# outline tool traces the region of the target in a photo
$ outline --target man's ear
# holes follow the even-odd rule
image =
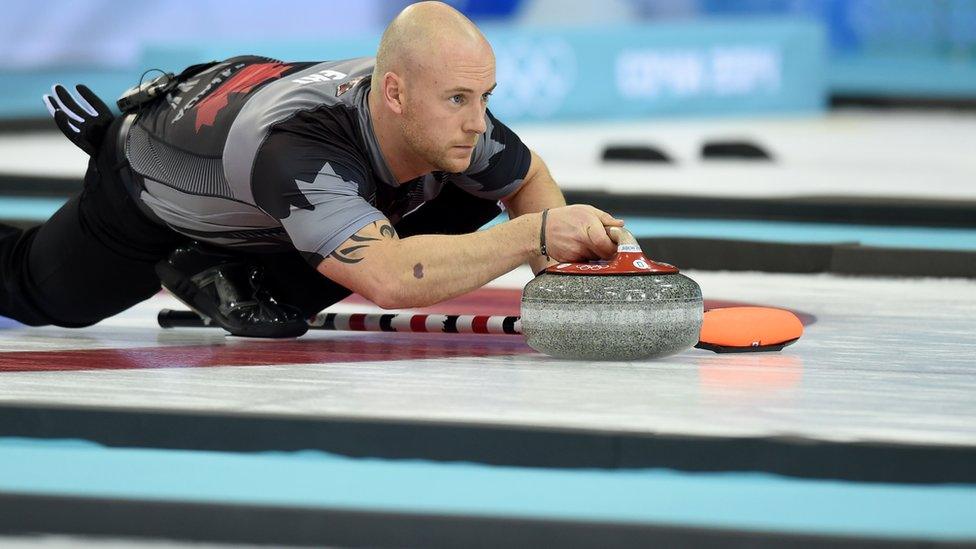
[[[383,76],[382,82],[383,90],[383,97],[384,101],[390,110],[397,114],[402,114],[403,108],[403,92],[404,90],[402,78],[395,73],[391,72],[386,72]]]

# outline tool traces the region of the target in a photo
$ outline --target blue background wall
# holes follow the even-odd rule
[[[821,109],[829,93],[933,97],[976,98],[976,0],[533,0],[472,0],[453,2],[486,29],[498,52],[500,88],[493,107],[510,119],[614,118],[650,115],[746,114]],[[401,0],[338,1],[284,0],[273,2],[250,0],[149,0],[137,3],[115,0],[26,2],[8,2],[0,22],[0,118],[45,116],[39,97],[54,82],[86,82],[105,97],[115,97],[149,67],[175,68],[201,60],[248,52],[290,59],[318,59],[371,54],[384,24],[407,3]]]

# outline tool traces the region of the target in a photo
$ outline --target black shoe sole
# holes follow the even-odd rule
[[[178,299],[203,318],[219,326],[233,335],[243,337],[272,338],[294,338],[305,334],[308,330],[308,325],[303,321],[285,329],[279,325],[241,325],[232,321],[213,308],[213,303],[207,295],[201,293],[197,287],[180,271],[175,268],[167,261],[163,260],[155,265],[155,270],[163,286]]]

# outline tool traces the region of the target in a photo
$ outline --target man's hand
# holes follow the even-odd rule
[[[599,258],[608,259],[616,253],[617,245],[608,237],[607,227],[622,227],[624,222],[596,208],[586,205],[572,205],[549,210],[545,230],[545,238],[548,254],[552,259],[562,262],[573,262]]]
[[[76,86],[78,99],[74,98],[64,86],[57,84],[52,87],[52,95],[43,95],[44,103],[59,128],[69,140],[90,156],[95,156],[114,117],[108,106],[97,97],[90,89],[83,85]]]

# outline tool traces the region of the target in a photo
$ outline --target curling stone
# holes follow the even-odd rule
[[[580,263],[563,263],[550,267],[527,284],[523,291],[521,305],[522,330],[529,347],[554,357],[572,359],[630,361],[667,356],[689,348],[697,343],[703,319],[703,303],[700,285],[680,273],[674,266],[649,260],[643,254],[635,238],[625,229],[611,228],[610,235],[618,245],[618,252],[611,260]]]

